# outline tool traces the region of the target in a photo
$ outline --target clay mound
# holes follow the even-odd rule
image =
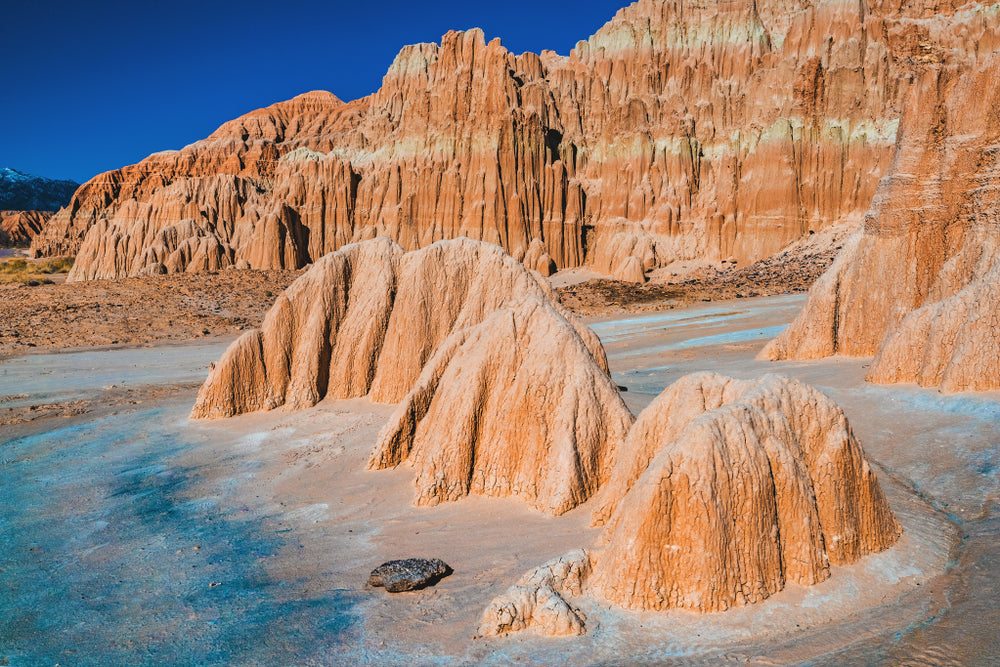
[[[28,245],[34,236],[38,234],[52,215],[51,212],[31,210],[27,211],[0,211],[0,246],[6,246],[23,247]]]
[[[517,496],[544,512],[558,516],[588,499],[608,478],[616,449],[623,442],[633,419],[608,375],[574,325],[550,303],[538,297],[527,297],[483,320],[478,326],[458,330],[442,344],[380,435],[369,464],[370,469],[387,468],[408,459],[416,470],[417,505],[432,505],[461,498],[471,493],[494,496]]]
[[[993,54],[977,64],[927,70],[916,86],[901,127],[902,138],[891,171],[882,182],[862,231],[847,244],[833,266],[813,286],[805,309],[792,324],[760,354],[765,359],[811,359],[831,355],[876,356],[867,379],[876,382],[914,382],[948,391],[997,389],[1000,385],[1000,287],[1000,110],[1000,91],[994,83],[1000,78],[1000,55]]]
[[[585,616],[566,601],[566,597],[580,595],[585,580],[591,569],[590,555],[586,549],[579,549],[547,562],[524,575],[519,581],[502,595],[494,599],[482,614],[476,637],[501,636],[531,628],[549,636],[566,636],[581,635],[585,633]]]
[[[800,382],[771,374],[758,381],[740,381],[709,373],[686,376],[662,393],[638,418],[623,448],[595,518],[609,517],[601,540],[607,545],[594,568],[591,582],[597,595],[626,607],[641,609],[685,608],[703,611],[716,611],[759,601],[782,589],[787,581],[810,585],[830,577],[829,565],[845,564],[893,545],[901,531],[841,409],[833,401]]]
[[[435,350],[453,331],[477,324],[518,297],[531,296],[549,300],[550,289],[497,246],[465,239],[441,242],[409,254],[386,238],[346,246],[320,260],[278,297],[259,330],[248,332],[230,346],[204,383],[192,412],[193,418],[222,417],[286,405],[292,409],[309,407],[328,396],[339,399],[368,395],[373,401],[393,403],[402,400]],[[574,325],[600,368],[607,370],[607,360],[596,336],[585,327]]]

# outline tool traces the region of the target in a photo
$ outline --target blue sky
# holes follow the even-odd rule
[[[380,87],[382,77],[401,45],[433,41],[449,30],[481,26],[488,39],[498,37],[514,53],[548,48],[564,54],[610,19],[625,0],[582,2],[551,0],[491,2],[241,2],[139,2],[7,2],[0,11],[0,42],[5,60],[0,70],[0,164],[38,175],[83,181],[99,173],[138,161],[154,151],[180,148],[211,133],[220,124],[246,112],[312,89],[327,89],[346,101],[366,95]]]

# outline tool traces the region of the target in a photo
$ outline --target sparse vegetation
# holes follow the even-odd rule
[[[54,283],[51,276],[55,274],[66,274],[72,268],[74,259],[68,257],[43,260],[30,260],[23,258],[12,258],[0,261],[0,283],[19,283],[31,286]]]

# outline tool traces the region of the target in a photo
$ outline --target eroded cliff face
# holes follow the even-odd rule
[[[384,234],[410,250],[459,235],[498,243],[520,260],[535,245],[551,270],[589,263],[599,270],[636,280],[640,272],[679,258],[753,260],[773,253],[806,233],[864,212],[892,155],[901,103],[917,72],[957,51],[992,50],[997,14],[974,4],[960,10],[946,3],[770,2],[707,2],[643,0],[628,7],[567,56],[509,53],[496,39],[487,43],[479,30],[444,35],[441,43],[405,47],[390,67],[377,94],[347,104],[316,91],[228,122],[206,140],[97,177],[83,186],[34,244],[37,254],[80,253],[71,280],[236,266],[297,268],[349,243]]]
[[[496,245],[461,239],[442,241],[410,254],[385,237],[346,246],[322,258],[278,297],[259,330],[247,332],[229,347],[202,386],[191,415],[195,418],[226,417],[258,410],[269,410],[283,405],[291,409],[310,407],[326,397],[342,399],[366,396],[377,402],[395,403],[407,396],[428,361],[453,333],[472,327],[519,299],[532,296],[544,302],[573,332],[594,366],[607,376],[607,359],[596,334],[577,322],[557,304],[547,285]]]
[[[44,227],[46,223],[53,214],[49,211],[41,211],[31,210],[29,211],[0,211],[0,246],[7,246],[26,247],[30,242]]]
[[[977,57],[973,54],[963,62],[927,69],[912,92],[903,121],[899,148],[889,174],[883,179],[863,227],[811,290],[807,306],[790,327],[761,353],[765,359],[810,359],[836,354],[876,356],[867,379],[876,382],[913,382],[949,391],[994,389],[1000,387],[1000,173],[1000,55]]]
[[[848,563],[893,545],[901,531],[841,409],[830,399],[798,381],[772,375],[756,381],[740,381],[707,372],[684,377],[666,390],[640,414],[619,454],[612,480],[602,492],[594,518],[607,521],[601,540],[607,545],[595,562],[589,585],[596,596],[635,609],[686,608],[701,611],[717,611],[766,599],[791,581],[810,586],[831,576],[829,566]]]

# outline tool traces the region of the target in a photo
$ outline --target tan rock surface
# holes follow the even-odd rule
[[[479,637],[501,636],[531,628],[550,636],[571,636],[584,634],[586,618],[580,610],[574,608],[567,602],[566,597],[580,596],[584,581],[591,569],[590,555],[586,549],[578,549],[547,562],[524,575],[519,581],[502,595],[494,599],[482,614],[477,631]]]
[[[761,353],[764,359],[810,359],[836,354],[860,356],[877,355],[868,378],[875,382],[914,382],[948,391],[996,389],[1000,386],[1000,325],[1000,282],[1000,161],[997,150],[1000,139],[1000,94],[995,84],[1000,76],[1000,56],[994,55],[975,61],[927,70],[915,88],[903,124],[903,134],[893,168],[881,184],[862,231],[851,240],[830,270],[812,288],[807,306],[793,324]]]
[[[809,585],[830,577],[829,565],[848,564],[867,554],[886,549],[894,543],[901,531],[841,409],[832,401],[799,381],[771,375],[757,381],[738,381],[708,372],[686,376],[667,389],[641,413],[618,456],[612,479],[599,497],[595,520],[608,520],[601,541],[607,545],[595,564],[589,585],[597,596],[627,607],[641,609],[687,608],[705,612],[761,601],[783,588],[788,581]]]
[[[46,211],[0,211],[0,246],[27,246],[42,229],[53,213]]]
[[[817,2],[705,3],[642,0],[627,7],[566,57],[547,51],[515,55],[477,29],[445,34],[440,43],[403,47],[374,95],[345,104],[329,93],[313,92],[239,117],[200,142],[97,177],[83,186],[33,245],[39,255],[80,253],[71,280],[118,277],[150,272],[194,270],[231,263],[252,268],[297,268],[347,244],[384,234],[411,251],[441,239],[465,236],[497,243],[519,258],[537,238],[556,269],[590,262],[606,273],[627,256],[638,256],[645,271],[681,258],[735,259],[744,264],[773,254],[789,243],[840,220],[861,218],[893,153],[898,119],[915,73],[958,52],[990,52],[996,47],[997,14],[978,4]],[[160,236],[167,227],[176,228],[173,245]]]
[[[551,290],[498,246],[464,239],[447,240],[409,254],[385,237],[347,246],[322,258],[278,297],[259,330],[246,333],[230,347],[206,380],[192,413],[194,417],[221,417],[286,405],[291,409],[311,406],[326,396],[341,398],[367,396],[378,402],[397,403],[409,392],[428,359],[453,331],[478,324],[498,309],[525,295],[550,300]],[[607,370],[607,362],[597,337],[584,326],[575,325],[601,368]]]
[[[616,452],[634,420],[596,355],[604,357],[596,339],[588,345],[578,328],[545,299],[528,297],[488,316],[477,326],[457,330],[438,349],[380,435],[369,464],[370,469],[388,468],[407,460],[416,470],[417,505],[434,505],[473,494],[518,497],[547,514],[560,515],[587,500],[607,481]]]

